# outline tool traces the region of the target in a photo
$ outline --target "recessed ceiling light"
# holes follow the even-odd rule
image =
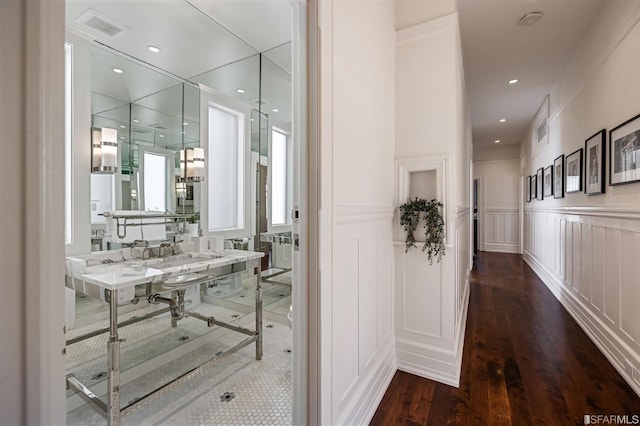
[[[245,91],[245,90],[241,88],[237,88],[239,89],[236,89],[236,92],[241,94],[246,92]]]
[[[185,122],[181,123],[185,126],[189,125],[189,123]]]
[[[185,134],[186,132],[185,131],[181,131],[181,134]]]
[[[156,46],[150,45],[146,47],[148,48],[148,50],[154,53],[158,53],[162,50]]]
[[[251,118],[252,123],[254,121],[256,120],[253,118]]]
[[[117,68],[113,68],[112,71],[118,74],[121,74],[125,72],[121,69]]]
[[[507,82],[510,84],[515,84],[519,82],[519,80],[517,79],[512,79]]]
[[[279,109],[272,109],[272,112],[279,112]]]
[[[140,121],[136,119],[134,119],[133,122],[135,123],[139,123]]]
[[[121,136],[120,139],[123,140],[126,138],[123,136]]]
[[[503,123],[507,121],[506,118],[502,118],[498,121],[501,123]]]
[[[497,143],[495,144],[502,142],[499,140],[495,140],[494,143]]]
[[[159,137],[164,138],[164,135],[162,134],[160,134]]]
[[[127,127],[124,125],[120,125],[119,127],[124,129],[125,128]]]

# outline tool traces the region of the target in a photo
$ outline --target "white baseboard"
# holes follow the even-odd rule
[[[625,380],[636,394],[640,396],[640,361],[637,356],[615,333],[608,325],[603,322],[588,309],[582,301],[564,287],[561,280],[557,277],[528,252],[524,252],[523,258],[567,311]]]
[[[508,253],[519,254],[519,244],[513,244],[491,243],[485,243],[483,251],[489,252]]]
[[[427,345],[404,339],[396,339],[396,356],[399,370],[456,387],[459,387],[466,323],[469,301],[469,286],[467,282],[463,306],[458,321],[457,334],[452,350],[450,341],[444,339],[442,347]]]
[[[365,425],[370,423],[397,369],[396,361],[394,351],[394,340],[391,333],[383,346],[378,351],[379,353],[377,358],[367,370],[366,374],[358,380],[358,384],[352,391],[352,396],[349,404],[338,417],[334,424],[341,425]]]

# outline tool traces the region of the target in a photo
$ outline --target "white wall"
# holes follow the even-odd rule
[[[407,164],[416,171],[435,162],[440,164],[442,182],[436,184],[440,189],[438,199],[443,202],[447,237],[446,245],[447,253],[440,263],[429,265],[424,254],[417,249],[404,254],[404,235],[397,231],[394,250],[396,355],[399,369],[457,386],[459,379],[466,312],[468,301],[468,281],[470,265],[470,208],[469,195],[471,146],[468,115],[465,94],[457,15],[455,13],[398,31],[396,42],[396,134],[395,154],[397,165],[400,169]],[[405,201],[400,194],[407,193],[400,172],[396,178],[398,205]]]
[[[393,5],[392,1],[368,2],[348,0],[319,1],[319,23],[321,31],[320,108],[321,123],[320,159],[320,301],[321,308],[320,398],[320,424],[368,424],[396,370],[392,321],[392,247],[391,224],[393,209],[394,73],[394,50]]]
[[[482,251],[512,253],[519,253],[519,189],[520,159],[496,160],[474,161],[473,165],[474,179],[478,179],[478,249]]]
[[[640,283],[636,267],[640,250],[640,183],[618,186],[607,186],[605,194],[590,196],[579,193],[566,194],[564,198],[530,202],[525,211],[524,257],[576,320],[640,396]],[[607,2],[550,94],[550,120],[549,143],[534,155],[529,136],[523,142],[523,164],[525,175],[533,175],[537,168],[551,165],[558,155],[566,155],[584,146],[584,140],[603,128],[609,130],[640,112],[640,87],[636,70],[640,65],[640,52],[638,45],[640,38],[640,2],[636,1]]]

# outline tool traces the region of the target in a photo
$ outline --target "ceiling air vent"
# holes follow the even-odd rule
[[[158,123],[152,123],[154,124],[150,124],[147,126],[158,130],[167,130],[168,128]]]
[[[534,12],[530,12],[521,17],[519,21],[518,20],[518,25],[527,26],[532,25],[538,21],[543,15],[543,13],[538,11]]]
[[[115,38],[125,33],[128,29],[127,27],[108,17],[99,13],[93,9],[89,9],[79,17],[75,22],[79,24],[86,30],[89,30],[90,32],[95,34],[96,32],[110,38]]]

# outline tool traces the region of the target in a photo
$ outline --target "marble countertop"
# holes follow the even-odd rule
[[[161,283],[170,278],[188,274],[199,273],[206,275],[206,270],[258,259],[264,256],[264,253],[238,250],[226,250],[220,253],[184,251],[189,246],[185,246],[180,254],[159,258],[141,259],[141,248],[131,248],[98,252],[87,255],[66,257],[66,274],[71,277],[110,290],[123,289],[149,283]]]

